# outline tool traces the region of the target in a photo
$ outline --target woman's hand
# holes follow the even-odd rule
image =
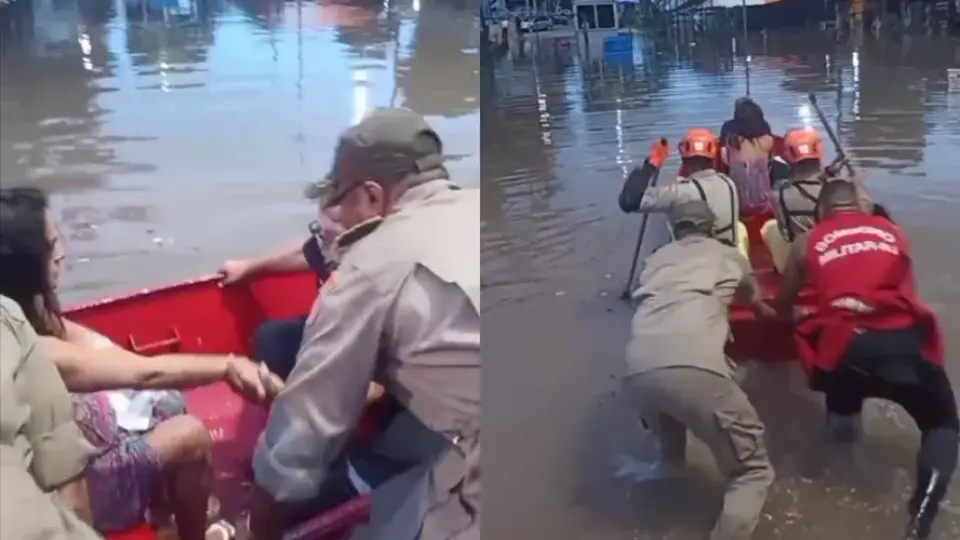
[[[242,357],[228,357],[227,362],[225,376],[226,381],[239,393],[249,399],[259,402],[263,402],[274,397],[283,387],[283,382],[273,374],[263,365]]]

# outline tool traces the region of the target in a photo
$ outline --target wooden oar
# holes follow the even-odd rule
[[[638,264],[638,260],[649,216],[649,212],[644,212],[642,218],[639,234],[634,251],[628,279],[620,298],[624,300],[629,300],[632,296],[632,292],[631,288],[634,280]],[[662,165],[657,169],[647,187],[648,190],[656,185]]]
[[[855,171],[851,163],[842,146],[838,137],[828,122],[826,117],[819,105],[816,96],[810,92],[808,98],[833,145],[837,156],[834,163],[829,168],[840,165],[847,170],[848,174],[852,177],[855,175]],[[893,220],[889,213],[884,206],[878,203],[873,202],[874,215],[881,216],[893,222]]]
[[[837,161],[845,167],[850,175],[854,175],[854,170],[837,136],[829,124],[825,115],[818,103],[816,96],[811,93],[808,98],[816,113],[823,127],[831,141],[835,149],[837,156]]]

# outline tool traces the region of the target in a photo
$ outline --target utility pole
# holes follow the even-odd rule
[[[747,18],[747,7],[746,0],[741,0],[742,10],[742,25],[744,41],[744,49],[746,52],[746,40],[748,31]]]
[[[745,73],[746,95],[750,97],[750,61],[749,48],[747,42],[748,33],[747,14],[747,9],[746,0],[741,0],[742,12],[743,46]]]

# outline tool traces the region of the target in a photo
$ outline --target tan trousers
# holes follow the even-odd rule
[[[773,263],[778,272],[782,273],[791,248],[791,244],[782,234],[777,224],[776,220],[769,220],[761,227],[761,237],[771,253]]]
[[[660,442],[661,459],[674,463],[685,462],[687,429],[708,446],[727,482],[722,511],[710,535],[710,540],[748,540],[757,526],[774,475],[764,440],[764,427],[745,393],[733,380],[705,370],[690,367],[658,369],[629,377],[624,382],[624,389],[634,405],[642,412]]]

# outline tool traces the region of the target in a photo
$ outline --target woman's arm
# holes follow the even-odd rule
[[[229,356],[171,354],[152,357],[143,357],[117,347],[110,347],[97,349],[81,346],[52,337],[40,337],[40,345],[46,354],[56,365],[68,389],[72,392],[89,392],[116,389],[162,389],[195,387],[226,379],[231,360]]]
[[[66,335],[65,338],[67,342],[83,347],[87,347],[93,349],[101,349],[107,347],[115,347],[116,345],[109,339],[95,331],[86,327],[66,319],[62,320]]]
[[[771,135],[764,135],[758,139],[758,146],[761,151],[769,157],[774,151],[775,147],[775,138]]]

